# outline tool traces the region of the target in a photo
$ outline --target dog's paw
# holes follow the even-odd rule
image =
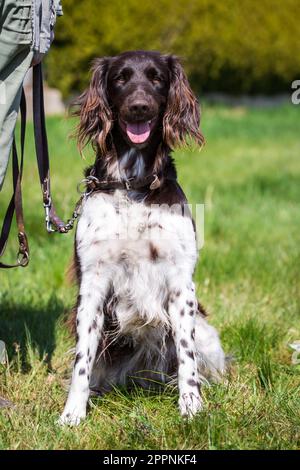
[[[202,409],[202,400],[199,394],[196,395],[193,391],[188,393],[182,393],[179,399],[179,406],[180,412],[183,417],[191,418]]]
[[[79,425],[82,420],[86,417],[86,412],[85,410],[73,409],[72,411],[66,410],[64,410],[64,411],[60,417],[57,422],[58,425],[63,426],[67,425],[70,426],[75,426]]]

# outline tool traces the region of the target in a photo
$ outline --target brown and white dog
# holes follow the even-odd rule
[[[60,424],[76,425],[86,416],[87,403],[91,390],[103,393],[115,385],[128,385],[134,382],[146,387],[159,382],[165,383],[178,378],[180,413],[191,418],[201,407],[200,385],[207,377],[216,378],[224,371],[224,354],[216,331],[207,322],[197,301],[192,277],[197,259],[196,237],[193,221],[186,207],[186,198],[176,179],[176,172],[171,153],[174,148],[185,143],[187,137],[202,145],[204,139],[199,130],[199,108],[182,67],[176,57],[153,52],[135,51],[95,60],[90,85],[78,100],[80,121],[78,131],[79,147],[91,142],[96,154],[95,165],[86,171],[86,176],[92,175],[90,182],[95,184],[93,192],[85,199],[76,232],[75,260],[79,292],[76,309],[77,345],[71,385],[65,408],[60,418]]]

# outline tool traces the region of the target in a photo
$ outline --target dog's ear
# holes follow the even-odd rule
[[[110,61],[109,57],[97,59],[93,62],[92,70],[92,77],[89,86],[78,99],[74,104],[79,106],[75,114],[79,115],[80,120],[77,130],[78,144],[80,151],[90,142],[95,148],[100,149],[100,153],[103,154],[107,151],[106,140],[112,126],[112,113],[108,102],[107,89],[107,77]]]
[[[193,139],[198,145],[203,145],[204,138],[199,129],[200,121],[200,114],[198,101],[192,91],[185,73],[177,57],[171,55],[166,57],[170,76],[170,81],[167,104],[163,119],[163,133],[165,142],[172,150],[177,146],[188,144],[188,138]]]

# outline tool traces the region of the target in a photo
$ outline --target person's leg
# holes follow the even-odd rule
[[[31,50],[32,34],[31,15],[31,1],[17,0],[18,1],[6,0],[1,13],[0,26],[0,192],[2,187],[8,163],[17,116],[20,103],[22,85],[26,73],[30,66],[32,60],[33,54]]]

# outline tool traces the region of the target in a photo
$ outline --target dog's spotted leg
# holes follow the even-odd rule
[[[81,283],[76,322],[77,334],[76,354],[73,369],[72,379],[68,397],[64,410],[59,420],[59,424],[78,425],[81,419],[85,418],[88,399],[89,397],[89,382],[104,322],[103,308],[103,303],[107,289],[108,282],[102,278],[100,283],[100,276],[93,273],[84,275]]]
[[[179,399],[179,405],[180,411],[183,416],[191,417],[197,413],[201,408],[200,383],[198,374],[196,358],[195,335],[195,317],[197,305],[193,288],[178,288],[172,290],[169,297],[168,310],[171,323],[173,336],[176,347],[178,364],[178,377]]]

